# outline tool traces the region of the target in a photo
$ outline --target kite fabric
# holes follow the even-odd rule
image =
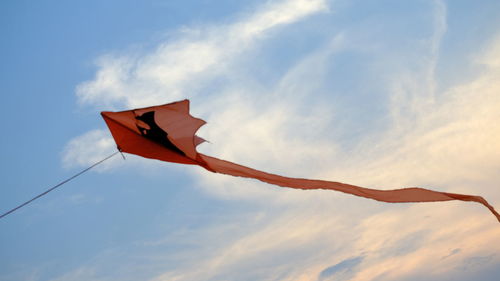
[[[189,99],[162,105],[117,112],[100,112],[104,119],[120,151],[163,161],[185,164],[198,165],[212,172],[241,177],[256,179],[267,183],[284,187],[299,189],[319,189],[334,190],[383,202],[394,203],[423,202],[431,202],[456,200],[477,202],[487,207],[500,223],[500,214],[483,198],[479,196],[442,192],[416,187],[388,190],[372,189],[338,182],[286,177],[268,173],[202,154],[197,152],[196,147],[205,140],[195,135],[196,131],[207,122],[194,117],[189,114]]]

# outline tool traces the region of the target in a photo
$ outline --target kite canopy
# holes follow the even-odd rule
[[[207,122],[189,115],[189,100],[184,100],[178,102],[157,106],[118,112],[100,112],[111,132],[120,151],[138,155],[143,157],[165,161],[186,164],[201,164],[197,156],[196,146],[205,140],[195,135],[196,131]]]
[[[207,122],[191,116],[189,112],[189,99],[180,101],[162,105],[117,112],[105,112],[101,113],[120,151],[138,155],[144,157],[164,161],[185,164],[199,165],[212,172],[241,177],[252,178],[274,185],[298,189],[321,189],[334,190],[379,201],[391,203],[428,202],[457,200],[466,201],[473,201],[481,204],[488,208],[500,223],[500,216],[488,202],[480,196],[442,192],[416,187],[405,188],[392,190],[384,190],[372,189],[338,182],[285,177],[268,173],[202,154],[196,151],[197,145],[205,141],[201,138],[195,135],[196,131]]]

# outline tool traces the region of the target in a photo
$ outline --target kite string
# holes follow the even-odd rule
[[[83,170],[69,178],[65,180],[50,188],[44,192],[23,203],[12,209],[6,212],[0,216],[0,219],[21,208],[35,200],[43,196],[64,184],[79,176],[84,173],[88,171],[94,167],[109,159],[119,153],[121,151],[117,151],[112,154],[101,160],[95,163]]]

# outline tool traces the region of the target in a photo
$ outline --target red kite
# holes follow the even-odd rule
[[[143,157],[176,163],[198,165],[212,172],[241,177],[252,178],[271,184],[286,187],[300,189],[321,189],[334,190],[379,201],[393,203],[446,201],[455,200],[478,202],[488,208],[500,223],[500,216],[490,204],[483,198],[479,196],[442,192],[416,187],[405,188],[392,190],[378,190],[337,182],[286,177],[268,173],[202,154],[197,152],[196,146],[205,140],[195,135],[196,131],[207,122],[189,115],[189,100],[182,101],[156,106],[117,112],[102,112],[101,114],[110,130],[120,151],[138,155]]]

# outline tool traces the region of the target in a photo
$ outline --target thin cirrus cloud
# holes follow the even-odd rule
[[[437,67],[441,60],[443,38],[447,31],[447,9],[443,1],[432,1],[426,14],[433,19],[428,35],[416,38],[411,34],[401,40],[412,42],[397,54],[388,53],[383,46],[391,34],[381,34],[371,46],[362,40],[364,35],[381,31],[366,23],[356,23],[333,35],[325,32],[326,42],[297,58],[286,72],[272,83],[243,78],[238,69],[251,69],[251,62],[242,58],[256,49],[263,48],[293,24],[307,24],[308,20],[330,11],[325,1],[304,1],[270,2],[230,24],[186,29],[175,38],[161,44],[151,53],[120,56],[106,55],[99,60],[95,79],[80,84],[76,91],[80,103],[103,108],[110,106],[135,107],[162,103],[187,97],[192,99],[193,112],[210,122],[199,132],[212,143],[199,147],[204,152],[258,168],[292,176],[337,180],[374,187],[391,188],[415,185],[435,186],[442,190],[484,195],[497,209],[500,204],[500,195],[495,187],[499,179],[500,139],[499,110],[500,40],[486,42],[463,64],[480,66],[482,70],[465,81],[440,89]],[[197,247],[162,253],[150,261],[159,269],[150,280],[415,280],[422,276],[434,280],[472,275],[490,270],[500,263],[496,241],[500,233],[493,217],[479,206],[463,203],[388,205],[325,191],[306,192],[273,188],[256,182],[195,171],[201,190],[218,198],[261,202],[263,206],[257,214],[241,214],[222,223],[171,233],[162,240],[144,242],[144,254],[152,253],[154,248],[203,239]],[[346,53],[372,58],[362,65],[368,72],[359,74],[381,78],[369,86],[387,91],[381,100],[368,96],[369,102],[383,105],[382,122],[375,131],[363,130],[355,137],[348,134],[352,123],[342,106],[349,109],[366,102],[366,96],[346,102],[341,94],[355,96],[361,94],[336,92],[336,85],[330,84],[329,75]],[[64,156],[65,162],[85,165],[112,148],[110,136],[101,131],[92,131],[71,141]],[[64,275],[65,279],[83,280],[104,275],[105,269],[91,262],[80,270]],[[227,84],[213,92],[203,89],[222,77]],[[96,142],[102,144],[89,151],[87,143]],[[99,263],[116,257],[103,255]],[[123,260],[123,268],[131,261]],[[330,93],[313,96],[315,92]]]
[[[193,96],[197,89],[196,85],[202,85],[207,80],[215,76],[224,74],[231,70],[225,68],[230,62],[263,39],[265,35],[274,29],[298,21],[316,13],[328,11],[324,0],[294,0],[292,1],[271,2],[251,14],[243,16],[241,20],[231,23],[233,24],[186,29],[174,40],[160,44],[152,53],[137,57],[131,56],[114,57],[110,56],[104,56],[97,61],[99,69],[94,80],[80,84],[77,88],[77,95],[80,102],[99,105],[108,104],[115,105],[119,103],[128,107],[146,106],[171,100],[181,99],[187,96]]]
[[[186,98],[194,98],[192,106],[195,110],[207,113],[214,107],[221,107],[223,117],[231,113],[231,107],[238,112],[244,112],[246,108],[237,108],[246,101],[236,97],[248,85],[243,85],[230,94],[215,96],[209,93],[200,93],[200,88],[211,80],[233,75],[229,66],[238,60],[248,51],[265,41],[265,35],[275,29],[301,20],[313,14],[328,12],[326,1],[293,0],[293,1],[269,2],[250,14],[243,15],[239,21],[226,25],[194,28],[183,30],[176,39],[167,41],[159,45],[152,53],[143,55],[133,54],[122,56],[104,55],[97,60],[98,69],[95,79],[79,84],[76,90],[79,103],[86,105],[93,105],[104,110],[125,106],[127,108],[160,104]],[[103,143],[105,138],[105,132],[92,131],[74,139],[69,143],[63,157],[66,166],[88,164],[93,163],[95,158],[104,156],[112,151],[112,146],[106,150],[93,148],[89,143]],[[284,118],[271,112],[273,119],[265,120],[268,127]],[[249,116],[256,112],[249,112]]]

